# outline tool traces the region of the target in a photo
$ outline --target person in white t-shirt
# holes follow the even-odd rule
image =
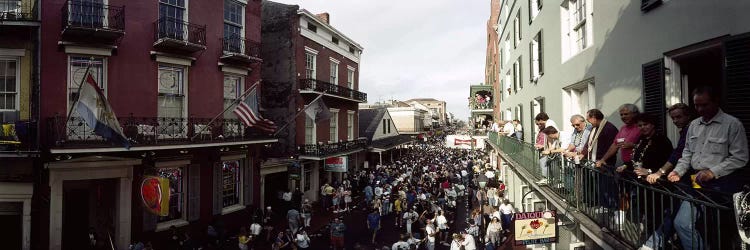
[[[502,131],[504,135],[509,136],[513,136],[515,133],[515,127],[511,122],[507,121],[504,121],[502,122],[503,124],[504,122]]]
[[[435,221],[437,225],[438,230],[439,228],[438,234],[442,244],[447,244],[448,233],[447,230],[449,229],[448,222],[447,218],[445,217],[444,212],[445,211],[441,210],[440,211],[436,213]]]
[[[403,218],[405,220],[406,224],[406,230],[408,235],[412,235],[412,225],[416,220],[419,216],[417,212],[415,212],[413,208],[411,208],[406,212],[404,213]]]
[[[508,200],[507,199],[502,202],[504,203],[500,205],[499,209],[501,214],[502,224],[502,225],[506,232],[510,232],[512,218],[512,214],[515,212],[514,209]]]
[[[428,250],[434,250],[435,248],[435,244],[437,231],[431,219],[428,219],[425,231],[426,233],[427,243],[426,241],[426,246]]]

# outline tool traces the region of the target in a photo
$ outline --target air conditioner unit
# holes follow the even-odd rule
[[[0,122],[5,123],[14,123],[20,119],[20,112],[18,111],[0,111]]]

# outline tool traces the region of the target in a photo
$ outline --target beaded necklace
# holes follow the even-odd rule
[[[635,167],[641,167],[642,165],[643,156],[651,144],[653,135],[652,137],[647,138],[648,141],[644,148],[640,151],[637,158],[635,154],[637,150],[640,146],[641,145],[640,140],[638,145],[636,145],[636,150],[633,150],[632,155],[631,153],[631,158],[634,163]]]

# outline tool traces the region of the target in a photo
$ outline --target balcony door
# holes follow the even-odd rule
[[[68,2],[69,6],[69,19],[68,21],[71,25],[79,27],[100,28],[105,27],[106,15],[104,5],[104,0],[74,0]]]
[[[158,23],[159,29],[159,38],[170,38],[179,40],[183,40],[187,37],[185,24],[187,11],[186,0],[159,0],[159,19]]]

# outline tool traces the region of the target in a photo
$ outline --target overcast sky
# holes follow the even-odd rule
[[[489,17],[490,2],[485,0],[407,0],[403,1],[389,0],[275,0],[287,4],[295,4],[314,13],[329,12],[331,25],[364,47],[360,68],[360,90],[368,94],[368,103],[392,99],[403,100],[429,97],[446,101],[448,108],[458,119],[466,120],[469,113],[468,109],[469,85],[477,84],[484,81],[484,66],[486,46],[486,23]]]

